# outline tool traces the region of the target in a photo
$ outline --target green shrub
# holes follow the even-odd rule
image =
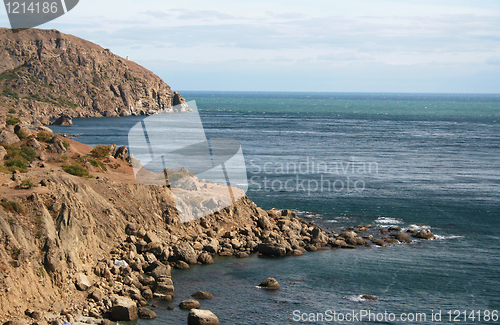
[[[27,165],[25,161],[25,160],[19,158],[16,158],[9,160],[3,164],[10,169],[9,170],[11,171],[16,170],[16,169],[24,173],[27,171]]]
[[[63,169],[65,172],[70,174],[73,175],[81,177],[89,177],[89,172],[85,167],[80,164],[76,162],[72,163],[74,164],[69,165],[65,164],[63,165]]]
[[[13,114],[17,113],[15,112],[17,111],[13,108],[12,108],[8,110],[8,113]]]
[[[52,136],[49,132],[41,131],[39,133],[38,131],[37,137],[36,137],[38,141],[46,142],[50,140],[52,137]]]
[[[31,162],[36,159],[37,155],[36,151],[32,148],[27,146],[21,146],[21,153],[22,157],[26,159],[27,161]]]
[[[99,145],[92,149],[91,152],[91,156],[98,159],[102,159],[107,157],[110,153],[110,149],[111,150],[109,146]]]
[[[29,189],[36,186],[32,181],[28,179],[24,179],[18,186],[18,188],[23,189]]]
[[[19,99],[19,94],[17,92],[13,91],[10,89],[7,88],[3,90],[2,95],[7,97],[16,98],[14,99]]]
[[[69,142],[65,141],[62,141],[63,146],[67,149],[70,145]]]
[[[10,125],[15,125],[21,122],[18,118],[10,118],[6,120],[6,124],[7,126]]]
[[[102,170],[107,171],[107,168],[104,163],[100,161],[89,156],[85,156],[84,159],[86,159],[92,166],[96,167],[100,167]]]
[[[23,214],[25,213],[25,209],[23,205],[17,202],[13,201],[9,201],[5,202],[0,202],[0,204],[6,211],[20,213],[18,214]]]
[[[0,74],[0,82],[1,80],[5,80],[8,82],[19,78],[19,76],[16,72],[17,69],[13,69],[15,70],[5,71]]]

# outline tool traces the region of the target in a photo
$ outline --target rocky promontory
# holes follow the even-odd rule
[[[212,264],[215,256],[231,256],[242,258],[255,254],[272,257],[300,255],[328,247],[350,249],[373,245],[384,246],[393,243],[410,242],[414,239],[433,239],[429,230],[403,230],[398,227],[379,229],[366,224],[347,228],[338,233],[328,232],[312,222],[300,218],[291,210],[263,210],[245,196],[232,205],[204,217],[183,223],[179,219],[171,189],[167,186],[137,184],[125,147],[118,148],[114,145],[91,147],[53,133],[46,126],[34,131],[18,123],[0,130],[2,144],[0,148],[0,253],[0,322],[28,317],[44,324],[52,320],[60,323],[66,321],[71,323],[84,317],[90,317],[91,321],[110,319],[116,321],[156,317],[149,300],[156,298],[171,301],[175,293],[175,280],[171,276],[171,268],[186,269],[195,264]],[[193,311],[189,315],[189,322],[194,324],[207,318],[214,323],[218,322],[217,317],[208,311]],[[203,303],[188,299],[181,307],[189,309],[203,307]],[[277,289],[281,286],[271,278],[261,283],[262,287]],[[209,292],[193,293],[193,298],[204,299],[213,297]]]
[[[56,30],[29,29],[19,31],[0,27],[0,118],[5,122],[7,116],[30,122],[37,121],[45,125],[49,124],[49,119],[57,118],[63,114],[70,117],[105,117],[153,114],[160,111],[173,111],[173,106],[178,105],[177,110],[188,110],[181,95],[173,92],[163,80],[150,71],[132,61],[120,57],[96,44],[71,35],[63,34]]]

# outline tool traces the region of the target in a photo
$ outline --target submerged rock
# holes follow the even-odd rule
[[[180,303],[179,306],[180,309],[190,310],[191,309],[196,309],[200,308],[201,304],[197,301],[193,299],[188,299],[190,300],[185,300]]]
[[[272,289],[276,290],[281,289],[281,287],[278,282],[275,278],[267,278],[259,284],[259,287],[268,289]]]
[[[142,307],[138,309],[138,314],[139,318],[144,319],[153,319],[158,317],[154,311],[144,307]]]
[[[191,297],[198,299],[210,299],[214,297],[214,295],[206,291],[197,291],[197,292],[191,295]]]
[[[218,317],[210,311],[208,310],[192,309],[189,314],[188,317],[188,325],[219,325],[220,323]]]

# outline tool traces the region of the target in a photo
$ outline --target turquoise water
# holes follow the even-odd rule
[[[218,258],[213,266],[194,266],[191,270],[173,272],[176,296],[173,303],[158,302],[157,321],[138,321],[142,324],[186,324],[187,312],[179,310],[167,311],[166,306],[176,305],[198,290],[209,290],[217,296],[214,300],[202,301],[202,307],[214,311],[224,324],[265,324],[322,323],[314,317],[329,310],[345,313],[364,310],[374,313],[425,313],[427,318],[424,324],[451,323],[447,310],[467,310],[467,318],[456,318],[467,324],[499,323],[469,318],[471,311],[476,315],[500,309],[500,239],[498,221],[500,214],[500,95],[392,94],[367,94],[227,93],[183,92],[185,99],[196,101],[208,137],[224,137],[238,139],[243,149],[250,186],[247,195],[263,208],[292,208],[325,227],[338,230],[344,226],[368,223],[381,226],[395,224],[404,227],[423,223],[439,236],[437,240],[379,248],[348,250],[329,250],[281,259],[251,257],[247,259]],[[143,117],[113,119],[76,119],[72,128],[55,128],[56,131],[80,134],[78,140],[91,145],[113,143],[126,146],[128,129]],[[269,276],[276,277],[284,289],[277,292],[266,292],[255,287],[259,282]],[[357,294],[376,295],[379,301],[358,301]],[[433,323],[431,316],[442,309],[442,321]],[[402,324],[408,322],[398,319],[375,322],[386,324]],[[305,313],[310,322],[296,318]],[[367,323],[365,319],[348,323]],[[324,186],[328,181],[337,187]]]

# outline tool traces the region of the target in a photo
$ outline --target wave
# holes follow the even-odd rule
[[[415,225],[417,224],[413,224],[407,227],[413,229],[420,231],[421,230],[427,229],[431,229],[431,226],[421,224]]]
[[[357,302],[364,302],[370,300],[374,300],[372,299],[368,299],[364,297],[371,297],[373,296],[359,295],[352,295],[350,296],[345,296],[344,299],[346,299],[350,301]],[[376,299],[375,296],[374,298]]]
[[[382,224],[401,224],[404,223],[400,220],[395,218],[385,217],[380,217],[374,221],[377,223]]]
[[[464,236],[454,235],[438,235],[434,234],[436,240],[442,240],[453,239],[464,238]]]

